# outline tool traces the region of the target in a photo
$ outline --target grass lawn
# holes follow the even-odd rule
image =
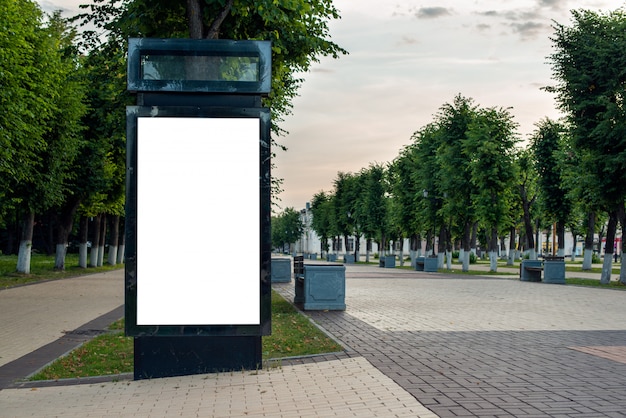
[[[133,372],[133,338],[124,336],[122,321],[118,321],[111,326],[111,333],[98,336],[70,353],[66,356],[57,360],[31,378],[31,380],[51,380],[82,377],[110,375]],[[341,351],[343,348],[321,331],[294,307],[277,293],[272,291],[272,336],[262,337],[262,356],[264,360]]]
[[[87,274],[113,270],[123,267],[123,265],[105,265],[101,267],[91,268],[82,268],[78,266],[78,254],[67,254],[66,259],[66,269],[63,271],[54,270],[54,256],[49,256],[41,254],[33,254],[31,258],[31,274],[21,274],[16,272],[17,260],[17,256],[13,255],[0,255],[0,289],[41,281],[72,277]]]

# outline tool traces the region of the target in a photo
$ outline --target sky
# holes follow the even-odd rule
[[[280,126],[289,134],[277,140],[288,148],[287,152],[278,151],[273,175],[284,180],[278,204],[282,209],[290,207],[300,210],[319,191],[331,191],[338,172],[357,172],[371,164],[391,162],[411,140],[413,133],[432,121],[439,108],[459,94],[471,98],[481,107],[509,108],[519,126],[520,139],[524,140],[533,132],[536,123],[545,117],[558,118],[554,96],[540,88],[553,84],[551,68],[547,58],[553,52],[550,37],[554,33],[553,22],[571,25],[571,9],[588,9],[605,12],[624,7],[624,0],[333,0],[342,18],[329,23],[330,38],[350,53],[337,59],[323,57],[301,76],[305,80],[294,103],[293,111]],[[38,0],[45,12],[61,8],[71,15],[87,0]]]

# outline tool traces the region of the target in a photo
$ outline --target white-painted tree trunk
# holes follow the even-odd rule
[[[448,270],[451,270],[452,268],[452,252],[448,251],[446,251],[446,265]]]
[[[582,270],[591,270],[592,266],[592,258],[593,252],[590,250],[584,250],[583,255],[583,259]]]
[[[463,250],[462,265],[462,270],[463,272],[467,272],[469,271],[470,261],[470,256],[471,252],[464,252]]]
[[[498,256],[497,251],[491,251],[489,252],[490,266],[490,271],[495,272],[497,272],[497,266]]]
[[[101,245],[101,246],[98,247],[98,254],[97,265],[98,267],[102,267],[103,265],[104,257],[105,247]]]
[[[573,263],[576,259],[576,243],[574,243],[574,244],[571,251],[571,257],[570,259]]]
[[[438,269],[443,269],[444,267],[444,259],[445,253],[440,252],[440,253],[437,254],[438,264]]]
[[[55,251],[55,268],[59,270],[65,270],[65,258],[67,249],[67,245],[65,244],[56,244]]]
[[[118,246],[117,263],[119,264],[123,264],[125,261],[125,244],[122,244]]]
[[[603,259],[603,262],[600,280],[600,283],[604,284],[608,284],[610,281],[612,268],[613,258],[611,254],[608,255],[608,257],[606,253]]]
[[[559,248],[557,251],[557,256],[562,257],[566,256],[565,255],[565,249],[563,248]]]
[[[623,252],[620,256],[620,261],[621,265],[619,267],[619,280],[621,284],[626,284],[626,254],[625,256]]]
[[[88,252],[88,248],[87,243],[80,243],[79,246],[79,259],[78,261],[79,267],[83,268],[87,268]]]
[[[108,254],[107,263],[110,265],[116,265],[117,263],[117,254],[118,250],[117,246],[110,245],[109,247]]]
[[[17,273],[30,274],[31,259],[32,241],[30,240],[22,240],[20,243],[18,255],[17,266]]]
[[[528,250],[528,255],[530,260],[537,260],[537,253],[535,248],[533,248]]]
[[[98,260],[99,248],[98,246],[94,246],[93,242],[90,251],[90,256],[89,267],[97,267],[98,265]]]
[[[514,264],[515,254],[515,250],[513,249],[509,249],[507,261],[507,265],[512,265]]]

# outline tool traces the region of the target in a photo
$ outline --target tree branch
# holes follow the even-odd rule
[[[219,37],[220,28],[223,22],[230,12],[233,6],[234,0],[228,0],[221,11],[216,17],[211,24],[208,31],[206,38],[209,39],[218,39]]]

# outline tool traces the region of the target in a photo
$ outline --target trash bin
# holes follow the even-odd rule
[[[282,282],[289,283],[291,280],[291,260],[287,258],[271,258],[271,283],[278,283]]]
[[[323,264],[319,265],[304,265],[303,295],[303,306],[304,310],[346,310],[345,297],[345,266],[340,264],[328,265]]]
[[[565,284],[565,266],[564,257],[553,256],[547,256],[544,261],[543,268],[543,283],[560,284]]]
[[[343,258],[345,264],[351,264],[355,263],[355,258],[354,254],[345,254]]]
[[[438,270],[438,258],[436,257],[425,257],[424,260],[424,271],[427,272],[437,272]]]

